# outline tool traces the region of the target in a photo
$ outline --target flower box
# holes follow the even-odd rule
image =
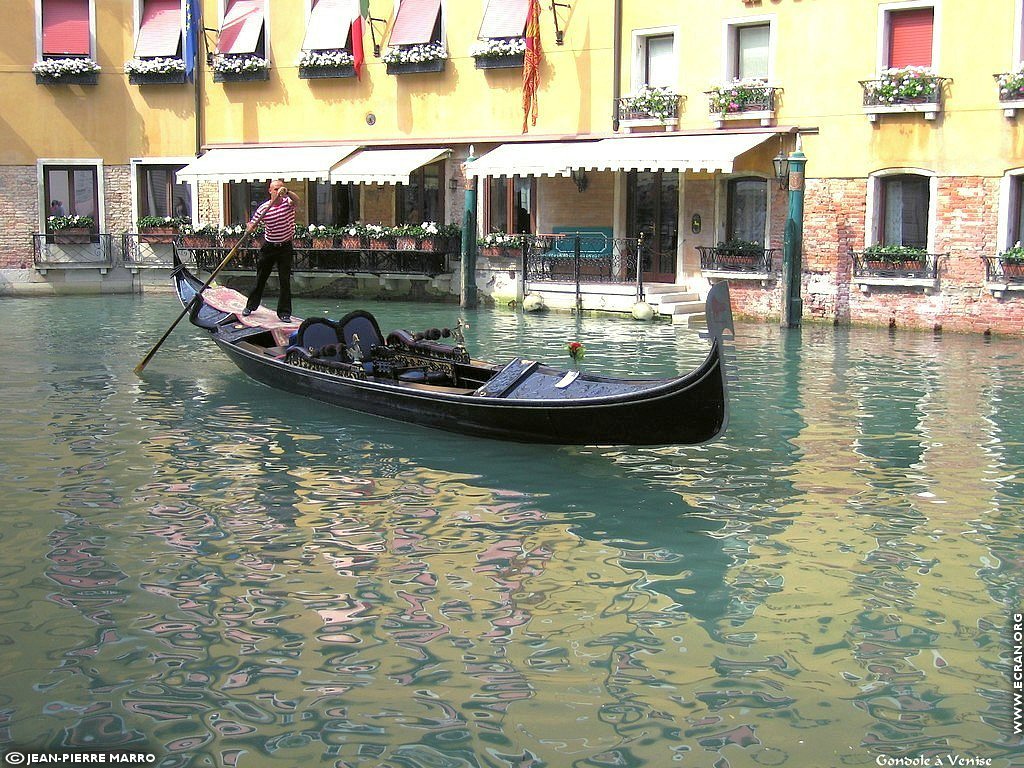
[[[98,85],[99,72],[80,72],[78,73],[68,73],[60,75],[51,75],[40,73],[35,74],[36,85],[78,85],[93,86]]]
[[[363,247],[362,237],[358,235],[342,235],[340,239],[340,246],[342,249],[353,250],[357,250]]]
[[[437,235],[435,236],[427,236],[420,239],[419,244],[420,250],[431,252],[445,252],[450,250],[454,250],[454,238]]]
[[[414,236],[402,235],[397,237],[395,246],[396,250],[405,251],[418,250],[418,239]]]
[[[368,240],[368,248],[372,250],[392,250],[395,248],[394,239],[390,237],[378,237],[370,236]]]
[[[483,56],[475,57],[475,68],[483,70],[488,69],[515,68],[523,68],[525,53],[519,53],[517,54],[509,54],[498,56]]]
[[[189,235],[183,235],[182,242],[183,247],[192,248],[210,248],[216,246],[216,237],[209,235],[202,235],[193,234]]]
[[[320,249],[330,249],[334,247],[335,238],[332,236],[316,236],[312,238],[312,247]]]
[[[386,68],[387,74],[396,75],[406,74],[442,72],[445,68],[448,59],[435,59],[435,60],[412,62],[406,62],[396,61],[387,63]]]
[[[92,234],[90,228],[80,227],[71,227],[55,231],[53,234],[53,242],[59,244],[87,244],[91,242],[92,238]]]
[[[151,227],[140,232],[140,241],[153,244],[167,244],[172,243],[177,232],[173,227]]]
[[[339,66],[299,66],[299,79],[348,78],[352,78],[356,75],[354,65],[343,65]]]
[[[1018,261],[1011,261],[1001,260],[1000,262],[1002,273],[1005,277],[1024,277],[1024,262]]]
[[[213,77],[214,82],[233,82],[256,81],[264,81],[269,80],[269,69],[261,68],[262,69],[234,71],[215,71]]]
[[[183,84],[186,80],[185,71],[162,72],[129,72],[129,83],[133,85],[176,84]]]

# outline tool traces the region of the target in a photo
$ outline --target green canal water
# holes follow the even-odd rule
[[[5,409],[0,434],[0,752],[120,750],[146,754],[159,766],[360,766],[406,768],[617,766],[741,766],[1024,765],[1011,720],[1011,614],[1021,609],[1024,583],[1024,346],[1019,341],[812,326],[786,333],[771,325],[740,325],[733,348],[732,419],[725,438],[704,447],[576,448],[525,446],[455,436],[352,413],[270,390],[244,379],[195,328],[182,323],[138,379],[131,371],[180,310],[170,296],[0,300],[0,385]],[[586,344],[584,367],[625,375],[673,374],[693,367],[707,344],[690,329],[616,319],[395,303],[371,305],[383,328],[452,326],[460,314],[469,322],[468,345],[475,356],[498,360],[516,355],[565,362],[568,340]],[[340,316],[352,304],[304,300],[296,312]]]

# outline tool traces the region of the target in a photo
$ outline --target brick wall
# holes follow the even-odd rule
[[[30,193],[39,186],[35,166],[0,166],[0,185],[8,192],[3,221],[3,225],[0,229],[0,269],[17,269],[31,267],[33,262],[33,251],[32,234],[39,231],[40,222],[37,195]]]

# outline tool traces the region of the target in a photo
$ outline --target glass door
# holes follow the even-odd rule
[[[627,187],[627,228],[630,237],[636,238],[643,234],[643,280],[650,282],[675,283],[678,234],[679,176],[676,172],[653,172],[645,171],[629,173]]]

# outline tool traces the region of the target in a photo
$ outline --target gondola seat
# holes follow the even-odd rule
[[[453,346],[425,339],[417,339],[408,330],[396,330],[389,333],[387,340],[388,347],[403,347],[413,352],[420,352],[434,357],[449,358],[453,355]]]
[[[338,328],[338,324],[326,318],[308,318],[302,322],[296,333],[295,341],[293,345],[319,358],[341,362],[346,362],[350,360]]]
[[[363,361],[372,361],[375,348],[384,346],[384,340],[376,320],[372,314],[364,310],[354,310],[343,317],[337,324],[342,342],[347,349],[358,345]]]

